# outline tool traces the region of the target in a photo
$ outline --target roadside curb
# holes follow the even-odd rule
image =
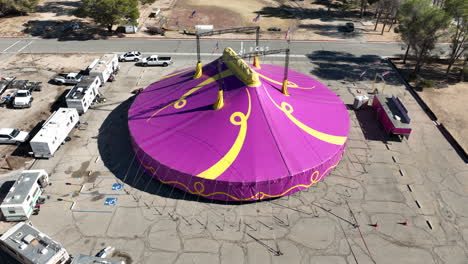
[[[330,42],[353,43],[379,43],[398,44],[396,43],[404,44],[403,42],[395,41],[350,41],[342,39],[305,39],[303,40],[300,39],[296,40],[291,40],[292,44],[294,42]],[[162,40],[195,40],[195,38],[187,37],[176,37],[172,38],[162,37],[150,37],[152,36],[144,37],[125,37],[111,36],[106,38],[98,39],[88,39],[91,40],[97,40],[120,39],[130,40],[135,39]],[[255,41],[255,38],[204,38],[204,40],[220,40],[243,41]],[[50,40],[45,38],[37,37],[20,37],[0,36],[0,39],[14,39],[37,40]],[[287,41],[283,39],[273,39],[261,38],[260,41]],[[63,41],[61,42],[70,41],[88,41],[86,40],[59,40],[55,38],[58,41]],[[450,42],[439,42],[435,44],[450,44]]]
[[[400,59],[398,58],[388,58],[387,60],[391,66],[397,73],[399,77],[403,82],[408,90],[418,103],[420,106],[437,127],[441,133],[454,149],[463,161],[468,165],[468,155],[465,150],[452,135],[449,131],[443,124],[438,122],[437,116],[435,114],[419,95],[409,83],[403,77],[398,69],[395,65],[392,60],[395,59]]]

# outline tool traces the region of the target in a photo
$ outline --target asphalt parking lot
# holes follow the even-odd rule
[[[345,155],[335,170],[321,182],[307,190],[283,198],[255,203],[231,204],[202,199],[165,186],[150,178],[136,162],[130,145],[127,128],[126,112],[132,101],[132,90],[143,87],[176,70],[195,66],[195,60],[187,57],[176,60],[171,67],[136,67],[131,63],[122,63],[116,82],[107,83],[102,90],[108,101],[96,105],[81,118],[82,125],[71,134],[72,140],[63,145],[52,159],[35,161],[33,168],[47,169],[52,183],[45,191],[51,197],[41,208],[40,214],[30,217],[33,225],[63,244],[71,254],[95,254],[106,246],[116,247],[114,257],[124,259],[129,263],[352,263],[466,263],[468,248],[468,169],[413,98],[396,79],[385,88],[385,93],[399,95],[409,111],[414,129],[410,138],[401,142],[386,138],[371,111],[350,111],[351,129]],[[326,72],[316,72],[321,65],[317,61],[297,60],[290,63],[291,68],[320,79],[351,105],[356,89],[371,89],[371,80],[358,82],[354,79],[327,78]],[[262,63],[283,64],[279,59],[262,59]]]

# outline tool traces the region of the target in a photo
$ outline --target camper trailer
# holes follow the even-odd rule
[[[117,71],[119,66],[118,63],[118,56],[115,54],[104,54],[99,60],[90,70],[89,68],[89,75],[92,76],[96,76],[100,78],[102,84],[103,84],[108,81],[109,77],[115,72]]]
[[[47,186],[49,178],[47,172],[44,170],[24,170],[13,185],[0,206],[0,208],[6,221],[20,221],[28,219],[32,213],[34,207],[39,197],[43,193],[43,189]]]
[[[73,128],[78,124],[79,120],[79,116],[77,110],[74,108],[60,108],[56,111],[48,118],[39,131],[32,139],[30,143],[34,157],[39,158],[47,158],[52,157],[55,152],[64,141]]]
[[[66,96],[66,103],[68,108],[74,108],[81,114],[85,113],[89,108],[99,92],[99,87],[101,83],[100,79],[96,76],[86,76],[75,86],[74,86]]]
[[[29,223],[21,222],[11,228],[0,237],[0,251],[7,253],[17,260],[20,264],[64,264],[70,262],[70,256],[64,247],[59,243],[53,240],[45,234],[41,232]],[[6,261],[2,258],[1,264],[12,263],[10,262]]]

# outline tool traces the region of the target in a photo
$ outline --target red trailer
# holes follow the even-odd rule
[[[386,97],[382,95],[375,95],[373,99],[372,107],[376,110],[377,114],[379,120],[383,126],[387,134],[391,135],[392,134],[402,136],[408,138],[412,130],[410,126],[410,120],[407,110],[402,103],[397,97]]]

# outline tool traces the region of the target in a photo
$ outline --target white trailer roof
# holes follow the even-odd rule
[[[70,90],[70,91],[66,96],[66,100],[82,100],[87,91],[91,86],[94,81],[99,78],[96,76],[84,76],[82,80]]]
[[[1,206],[2,207],[21,204],[23,203],[34,184],[39,179],[41,175],[46,174],[46,170],[26,170],[28,171],[23,171],[9,191],[2,203]]]
[[[0,237],[0,240],[18,253],[24,258],[35,264],[43,264],[47,263],[58,254],[62,254],[67,251],[58,243],[29,224],[21,222],[10,229]]]
[[[117,55],[115,54],[105,54],[100,58],[98,64],[93,67],[91,71],[94,72],[101,72],[105,71],[108,66],[112,61],[113,59],[117,57]]]
[[[41,142],[48,141],[52,138],[58,133],[59,133],[58,129],[68,122],[70,122],[70,118],[73,114],[78,115],[76,108],[60,108],[50,116],[39,131],[34,137],[31,141],[34,142]]]

